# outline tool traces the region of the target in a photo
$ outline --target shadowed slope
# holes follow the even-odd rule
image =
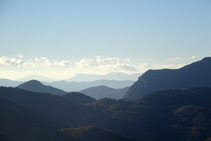
[[[84,94],[77,92],[71,92],[69,93],[68,93],[64,95],[63,96],[70,99],[78,102],[81,103],[85,104],[86,103],[90,103],[94,101],[95,101],[95,99]]]
[[[21,89],[15,88],[10,88],[0,87],[0,95],[8,99],[24,106],[38,112],[54,119],[61,122],[66,125],[71,126],[69,125],[76,126],[80,126],[95,125],[99,126],[101,125],[105,127],[105,126],[109,128],[110,126],[114,126],[115,124],[108,116],[97,110],[89,106],[86,106],[75,101],[69,99],[65,97],[57,95],[53,95],[46,93],[38,93],[27,91]]]
[[[2,141],[5,140],[20,140],[24,141],[31,140],[52,140],[57,136],[55,136],[60,128],[64,127],[64,125],[52,119],[40,114],[20,105],[5,98],[1,96],[0,97],[0,130],[5,137]]]
[[[72,137],[73,137],[72,141],[98,141],[96,140],[105,141],[133,141],[127,137],[124,136],[113,132],[111,131],[106,130],[99,127],[91,126],[87,126],[85,127],[74,128],[66,129],[61,129],[60,131],[64,132],[64,133],[68,134]]]
[[[202,60],[183,67],[179,69],[172,70],[170,69],[154,70],[150,70],[145,73],[141,76],[140,76],[138,81],[137,81],[130,87],[129,91],[125,94],[124,98],[131,100],[137,99],[142,97],[147,94],[157,91],[169,89],[180,88],[200,87],[203,86],[211,86],[211,57],[207,57]]]

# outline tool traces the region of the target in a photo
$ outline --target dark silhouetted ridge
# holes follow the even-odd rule
[[[128,91],[129,87],[122,88],[116,89],[101,85],[101,86],[92,87],[85,89],[81,91],[80,92],[85,94],[96,99],[106,98],[110,98],[119,99],[123,98],[126,92]]]
[[[211,86],[211,57],[207,57],[199,61],[195,62],[191,64],[185,66],[179,69],[171,69],[153,70],[149,70],[141,76],[139,78],[130,88],[129,91],[125,94],[124,98],[131,100],[137,99],[142,97],[147,94],[158,91],[162,90],[180,88],[200,87],[203,86]]]
[[[64,95],[64,97],[66,97],[70,99],[78,102],[81,103],[85,104],[86,103],[90,103],[97,100],[95,100],[95,99],[84,94],[77,92],[71,92]]]
[[[36,80],[31,80],[29,81],[28,81],[19,85],[18,88],[31,91],[36,92],[48,93],[60,95],[64,95],[66,92],[62,90],[55,88],[51,86],[48,86],[44,85],[40,82]]]

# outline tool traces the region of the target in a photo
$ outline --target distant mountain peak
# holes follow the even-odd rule
[[[19,81],[25,82],[28,81],[33,80],[37,80],[46,82],[50,82],[57,81],[55,79],[43,76],[37,75],[26,75],[28,76],[24,76],[23,78],[16,80]]]
[[[121,81],[130,80],[134,81],[138,79],[138,76],[142,75],[140,73],[134,74],[128,74],[121,72],[112,72],[104,75],[94,74],[82,74],[76,73],[72,78],[65,80],[68,82],[74,82],[72,81],[79,82],[87,82],[100,80],[104,79],[102,80],[116,80]]]
[[[24,83],[27,83],[39,85],[43,85],[40,81],[36,80],[30,80]]]
[[[43,92],[48,93],[61,95],[66,94],[66,92],[62,90],[55,88],[51,86],[48,86],[44,85],[40,82],[36,80],[32,80],[28,81],[19,85],[19,86],[17,87],[22,89],[31,91],[36,92]]]

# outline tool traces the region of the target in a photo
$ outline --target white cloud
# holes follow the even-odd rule
[[[186,66],[188,64],[178,64],[177,67],[180,68]]]
[[[143,64],[142,63],[139,67],[142,69],[148,68],[147,69],[152,68],[152,66],[147,63]]]
[[[119,69],[121,70],[134,71],[138,70],[134,66],[130,64],[130,59],[128,58],[114,58],[116,57],[110,58],[106,58],[102,56],[95,56],[95,57],[87,59],[83,58],[78,62],[75,62],[76,67],[83,68],[91,68],[106,69],[119,70]]]
[[[20,59],[23,58],[23,55],[17,54],[17,55]]]
[[[194,59],[197,57],[195,56],[190,57],[193,59]]]
[[[63,67],[70,67],[71,66],[71,62],[69,61],[63,61],[59,62],[58,60],[53,60],[53,61],[54,66],[58,67],[56,66]]]
[[[0,56],[0,65],[3,66],[15,66],[20,67],[22,64],[22,59],[20,58],[10,58],[6,56],[2,56],[1,58]]]
[[[36,57],[33,59],[26,60],[24,61],[22,60],[23,56],[24,55],[17,54],[18,58],[10,58],[6,56],[1,56],[0,59],[0,66],[8,66],[25,67],[29,68],[42,67],[70,67],[71,65],[70,61],[64,61],[66,60],[61,61],[55,60],[52,61],[50,60],[46,57]]]
[[[153,60],[151,59],[153,58],[147,58],[143,60],[149,61]]]
[[[172,64],[153,64],[143,63],[145,64],[141,64],[139,67],[139,70],[143,72],[148,70],[151,69],[165,69],[163,68],[168,69],[175,69],[179,67],[180,66],[176,66]]]
[[[176,58],[170,58],[166,60],[168,61],[175,61],[186,60],[188,58],[175,57]]]
[[[36,58],[25,61],[22,65],[24,67],[49,67],[53,66],[53,65],[49,59],[45,57],[34,57]]]

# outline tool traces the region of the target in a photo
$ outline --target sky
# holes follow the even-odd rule
[[[130,74],[139,73],[143,73],[150,69],[159,69],[166,68],[175,69],[210,56],[211,50],[211,0],[179,0],[175,1],[163,0],[88,0],[8,0],[0,0],[0,78],[5,78],[15,80],[23,77],[27,75],[40,75],[60,80],[68,79],[77,73],[88,74],[106,74],[112,72],[122,72]]]

